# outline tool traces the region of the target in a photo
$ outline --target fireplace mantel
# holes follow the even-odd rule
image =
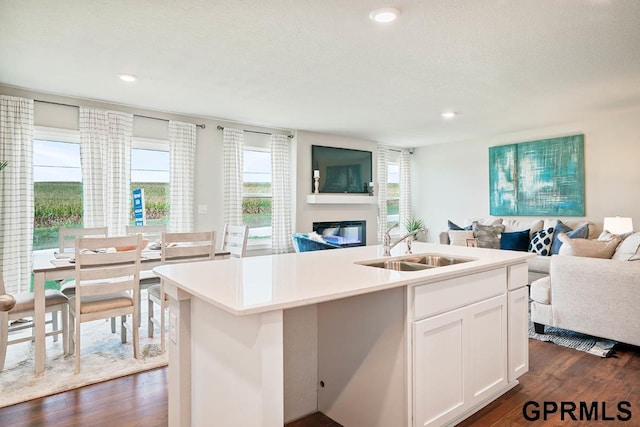
[[[310,204],[376,204],[379,198],[370,196],[367,194],[330,194],[313,194],[307,195],[307,203]]]

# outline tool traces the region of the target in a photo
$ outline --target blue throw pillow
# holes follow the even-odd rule
[[[461,227],[454,223],[449,220],[448,221],[448,230],[452,230],[456,231],[467,230],[467,231],[472,230],[472,225],[471,225],[465,227]]]
[[[523,251],[527,251],[529,247],[530,239],[529,235],[530,231],[529,229],[520,231],[512,232],[503,232],[501,236],[500,244],[500,248],[506,250]]]
[[[565,233],[568,237],[573,238],[587,238],[589,231],[588,224],[585,224],[578,228],[574,230],[569,227],[565,224],[562,221],[558,220],[554,232],[553,241],[551,249],[551,254],[558,254],[559,250],[563,243],[557,238],[560,233]]]

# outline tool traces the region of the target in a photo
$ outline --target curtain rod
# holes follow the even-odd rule
[[[243,132],[261,134],[268,135],[272,135],[272,133],[266,132],[256,131],[243,129]],[[219,125],[217,127],[218,130],[224,130],[224,127]],[[286,135],[288,139],[289,138],[293,138],[293,135]]]
[[[50,104],[70,107],[75,108],[79,108],[79,106],[70,104],[56,102],[40,100],[34,100],[34,102],[37,102]],[[137,117],[163,121],[168,122],[170,120],[154,117],[141,115],[137,114],[133,114],[133,116]],[[195,126],[201,128],[201,129],[205,129],[205,124],[195,124]]]

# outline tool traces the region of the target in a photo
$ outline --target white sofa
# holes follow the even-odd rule
[[[530,237],[537,231],[555,226],[559,219],[535,219],[503,218],[489,217],[487,218],[471,218],[465,219],[461,226],[468,227],[475,221],[485,225],[496,224],[501,224],[505,226],[505,232],[510,232],[530,229]],[[538,279],[549,276],[550,268],[551,256],[537,256],[528,260],[529,272],[528,279],[530,283]],[[588,238],[593,239],[597,237],[595,225],[593,222],[582,220],[570,220],[560,219],[564,224],[573,229],[578,228],[587,223],[589,229]],[[439,236],[439,240],[441,244],[450,244],[449,231],[442,231]]]
[[[531,319],[538,333],[544,333],[544,324],[617,341],[640,346],[640,261],[625,261],[614,259],[603,259],[574,256],[554,255],[550,257],[550,276],[533,282],[531,286]]]

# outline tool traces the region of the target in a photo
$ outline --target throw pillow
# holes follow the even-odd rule
[[[472,226],[461,227],[449,220],[448,221],[448,230],[454,230],[458,231],[463,230],[472,230]]]
[[[597,240],[603,241],[607,241],[612,239],[616,237],[619,237],[621,242],[622,241],[634,233],[632,232],[628,232],[621,234],[613,234],[606,230],[603,230]]]
[[[638,252],[640,249],[640,232],[635,232],[630,236],[623,240],[616,250],[612,258],[613,259],[623,261],[631,261],[640,259],[640,256]]]
[[[553,241],[554,230],[553,226],[534,233],[528,248],[528,251],[542,256],[546,256],[550,255],[551,246]]]
[[[571,238],[582,238],[584,239],[588,237],[589,229],[588,224],[584,224],[584,225],[574,230],[565,224],[560,220],[558,220],[555,227],[554,231],[553,242],[551,248],[551,254],[558,254],[559,250],[563,243],[557,238],[560,233],[564,233]]]
[[[543,229],[543,220],[536,220],[532,221],[515,219],[505,219],[502,224],[505,225],[505,232],[511,232],[520,231],[528,229],[530,230],[530,239],[534,233]]]
[[[500,245],[501,235],[504,230],[504,225],[482,225],[475,221],[474,220],[473,227],[473,232],[474,236],[478,239],[478,246],[482,248],[487,248],[500,249]]]
[[[530,229],[518,231],[512,232],[506,232],[502,233],[500,240],[500,248],[504,250],[527,251],[529,246],[530,240]]]
[[[450,245],[459,246],[467,246],[466,239],[473,239],[474,235],[473,231],[467,230],[451,230],[447,233],[449,234]]]
[[[562,244],[559,250],[559,255],[568,256],[575,256],[607,259],[611,258],[617,247],[620,242],[620,238],[616,236],[616,237],[608,241],[598,240],[593,240],[581,238],[573,239],[564,233],[559,233],[558,238],[562,243]]]

